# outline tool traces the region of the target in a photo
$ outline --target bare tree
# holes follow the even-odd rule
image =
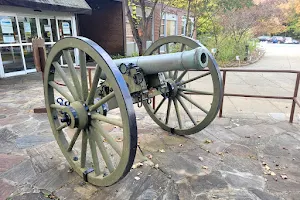
[[[159,0],[154,0],[154,2],[150,2],[145,0],[124,0],[125,5],[126,9],[126,15],[129,21],[133,36],[138,47],[139,51],[139,55],[143,55],[144,51],[145,51],[146,47],[147,36],[149,32],[149,26],[151,29],[150,23],[153,18],[154,11],[157,4]],[[141,10],[141,16],[137,16],[136,9],[137,5]],[[148,16],[146,11],[147,7],[151,8],[150,12]]]

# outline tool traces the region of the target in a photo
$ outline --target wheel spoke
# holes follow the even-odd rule
[[[55,104],[51,104],[50,107],[54,109],[62,110],[67,107]]]
[[[179,83],[179,85],[183,85],[191,82],[196,80],[207,76],[211,74],[212,73],[208,72],[206,73],[205,73],[193,78]]]
[[[173,75],[174,76],[172,71],[169,71],[168,73],[168,77],[172,79],[173,79]]]
[[[183,52],[185,50],[186,46],[185,44],[182,44],[181,48],[181,52]]]
[[[88,88],[87,75],[86,60],[86,56],[85,52],[80,50],[79,53],[80,69],[81,77],[82,91],[82,95],[84,102],[87,99],[88,95]]]
[[[166,45],[166,53],[170,53],[169,43],[167,44]]]
[[[180,96],[178,96],[176,97],[183,108],[191,120],[196,127],[197,123],[195,119],[194,119],[192,115],[189,111],[187,107],[183,101]]]
[[[182,125],[180,113],[178,106],[178,104],[177,99],[174,99],[173,103],[174,101],[174,105],[177,117],[178,121],[179,128],[182,129]]]
[[[57,84],[53,81],[51,81],[50,80],[49,85],[53,88],[58,92],[71,103],[75,101],[73,97],[67,93]]]
[[[60,76],[63,80],[69,90],[73,96],[75,100],[79,100],[79,97],[74,86],[72,84],[68,79],[67,76],[61,67],[58,62],[54,62],[52,63],[55,68],[58,72]]]
[[[154,114],[156,114],[165,101],[166,100],[165,96],[159,104],[157,108],[155,109]]]
[[[75,142],[76,142],[81,131],[81,129],[77,129],[71,140],[71,141],[67,150],[69,152],[72,150],[75,144]]]
[[[188,94],[192,94],[207,95],[213,95],[213,93],[209,92],[194,90],[192,89],[182,88],[177,89],[180,91],[188,92]],[[186,92],[185,94],[187,94]]]
[[[99,134],[106,139],[106,140],[118,154],[120,156],[122,155],[122,151],[120,147],[111,135],[107,134],[103,128],[102,127],[100,123],[98,122],[93,121],[92,124],[92,125]]]
[[[167,116],[166,114],[165,124],[168,124],[169,118],[171,107],[172,100],[170,97],[168,100],[168,101]]]
[[[87,144],[87,140],[88,138],[87,134],[85,130],[83,130],[82,137],[81,153],[81,168],[84,168],[86,164],[86,160]]]
[[[169,73],[163,72],[166,79],[167,78],[169,77],[168,74]]]
[[[61,124],[58,128],[57,126],[57,129],[55,130],[60,131],[68,126],[68,124],[66,123]]]
[[[178,76],[178,70],[175,70],[173,78],[173,80],[176,80]]]
[[[110,93],[103,98],[104,99],[99,100],[96,104],[92,105],[89,109],[91,112],[98,109],[98,108],[114,97],[115,97],[115,93],[113,92]]]
[[[91,133],[90,130],[86,133],[88,133],[89,144],[92,156],[93,164],[96,176],[99,176],[101,173],[99,165],[99,162],[96,148],[95,139]]]
[[[194,105],[204,112],[204,113],[208,114],[208,111],[194,101],[181,92],[178,93],[178,94]]]
[[[94,139],[95,137],[96,144],[97,144],[102,156],[103,160],[104,160],[109,171],[111,173],[115,170],[113,164],[107,151],[100,135],[96,133],[94,129],[93,128],[92,132]]]
[[[186,70],[184,71],[180,74],[180,76],[174,81],[177,82],[178,82],[182,80],[182,79],[188,71]]]
[[[95,94],[98,84],[100,78],[101,72],[102,71],[99,65],[98,66],[97,64],[95,73],[94,78],[92,84],[92,86],[90,90],[90,94],[89,92],[86,102],[88,105],[92,104],[94,99]]]
[[[121,119],[115,119],[109,118],[103,115],[99,114],[93,114],[92,113],[91,118],[94,119],[106,122],[107,123],[118,126],[121,128],[123,128],[123,125],[121,121],[119,120]]]
[[[74,65],[72,57],[70,51],[66,50],[63,50],[63,54],[68,66],[70,70],[70,72],[75,88],[80,99],[83,100],[81,88],[81,85],[78,78]]]

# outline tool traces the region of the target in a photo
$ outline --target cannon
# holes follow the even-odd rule
[[[57,42],[51,49],[46,62],[44,77],[44,91],[47,113],[52,130],[59,147],[70,165],[86,181],[97,186],[109,186],[117,182],[129,172],[134,162],[137,148],[137,127],[134,107],[144,107],[151,118],[164,130],[174,134],[183,135],[189,135],[199,132],[211,123],[218,113],[222,98],[222,83],[219,69],[215,60],[207,49],[200,43],[190,38],[182,36],[169,36],[158,40],[149,47],[143,56],[113,60],[101,47],[94,42],[84,37],[68,37]],[[75,66],[73,53],[77,53],[79,60]],[[88,75],[93,77],[92,82],[88,83]],[[212,85],[208,87],[207,83],[204,79],[208,79]],[[209,102],[204,104],[199,103],[208,98]],[[90,73],[91,65],[94,70]]]

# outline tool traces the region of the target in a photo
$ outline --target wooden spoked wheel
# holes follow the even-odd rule
[[[136,120],[132,100],[127,85],[117,67],[106,52],[99,46],[91,40],[81,37],[67,38],[61,40],[54,45],[48,56],[45,71],[44,85],[45,99],[48,116],[53,133],[58,144],[63,154],[72,168],[89,183],[100,186],[108,186],[115,183],[127,174],[130,170],[135,158],[137,143],[137,133]],[[99,111],[108,101],[115,101],[119,109],[112,110],[113,116],[107,115]],[[89,89],[87,78],[87,57],[91,59],[96,68],[93,74],[93,80]],[[99,94],[98,85],[103,81],[107,82],[110,87],[108,94],[99,99]],[[73,63],[72,52],[79,52],[79,60],[80,66],[75,67]],[[66,68],[59,64],[63,59],[67,64]],[[66,86],[62,86],[56,82],[63,82]],[[69,103],[61,103],[62,100]],[[108,129],[114,130],[108,133]],[[56,101],[59,96],[60,101]],[[119,118],[112,118],[115,116]]]
[[[202,130],[212,122],[218,113],[221,104],[222,94],[222,81],[217,63],[207,49],[200,43],[190,38],[182,36],[171,36],[162,38],[153,43],[145,53],[146,56],[163,52],[169,53],[193,49],[199,47],[206,49],[208,53],[208,58],[203,57],[203,64],[208,59],[207,71],[188,70],[182,71],[173,71],[165,72],[164,75],[170,91],[168,95],[160,97],[160,98],[155,108],[145,102],[143,105],[150,116],[163,130],[180,135],[187,135],[196,133]],[[206,104],[208,105],[201,105],[203,98],[212,98]],[[202,79],[207,79],[203,83]],[[153,101],[157,100],[157,97],[153,100]],[[163,108],[165,105],[165,111]],[[206,90],[208,87],[209,91]],[[210,84],[210,89],[208,86]]]

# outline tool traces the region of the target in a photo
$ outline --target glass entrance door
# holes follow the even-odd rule
[[[4,70],[3,70],[5,74],[14,73],[25,73],[25,70],[22,56],[23,56],[21,47],[20,43],[20,39],[16,18],[15,16],[0,16],[0,51]]]
[[[34,72],[35,68],[33,54],[32,41],[33,39],[38,37],[38,33],[37,29],[36,18],[30,17],[24,17],[18,16],[18,20],[21,37],[22,46],[25,60],[26,68],[26,70],[33,70]]]

